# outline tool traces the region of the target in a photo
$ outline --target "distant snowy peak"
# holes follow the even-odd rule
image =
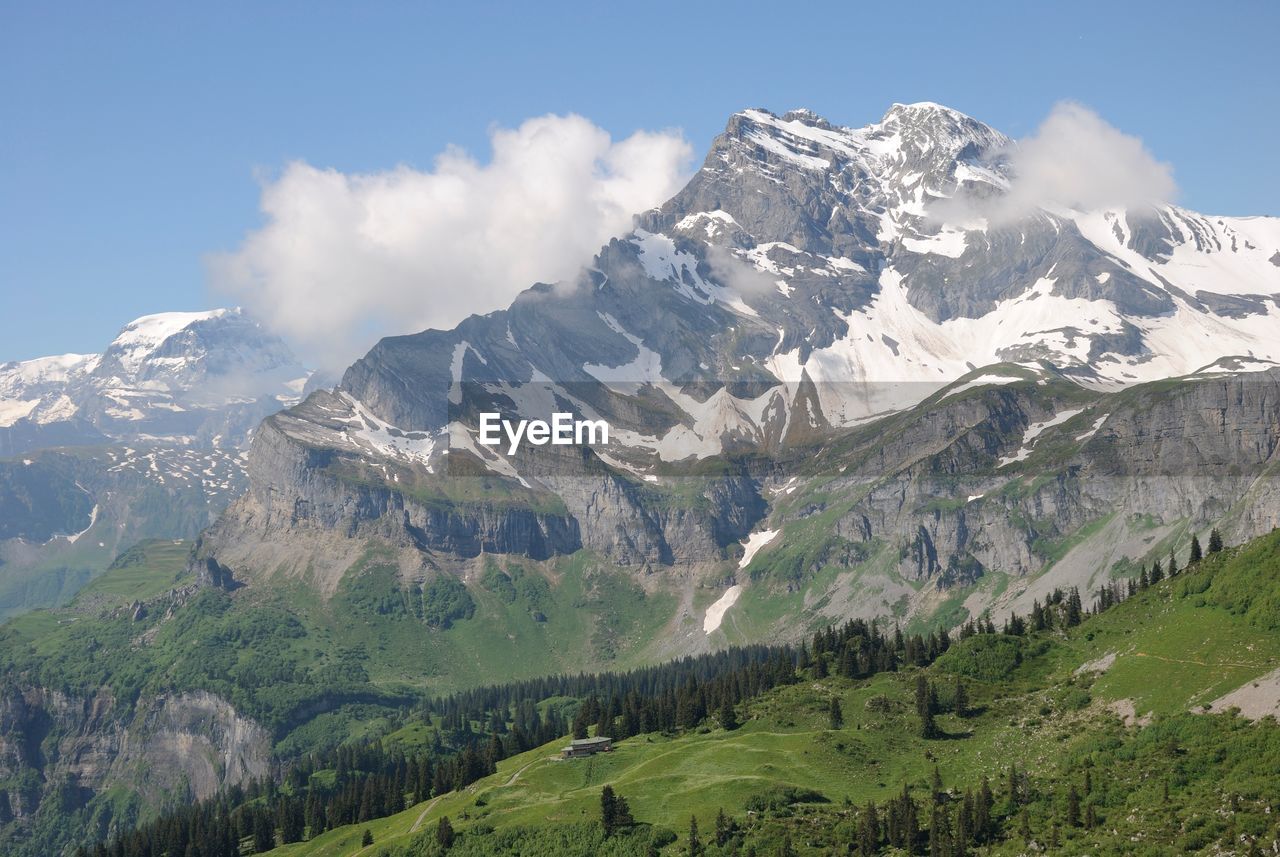
[[[268,332],[237,308],[147,315],[126,325],[101,355],[63,355],[0,365],[0,453],[39,447],[46,440],[60,444],[109,440],[159,439],[184,444],[237,446],[263,416],[297,401],[311,373],[298,362],[284,342]]]
[[[106,350],[106,357],[114,359],[129,372],[136,372],[147,358],[151,356],[171,338],[184,332],[196,324],[225,318],[229,315],[241,315],[241,310],[237,309],[218,309],[202,312],[177,312],[154,314],[141,317],[127,324]]]

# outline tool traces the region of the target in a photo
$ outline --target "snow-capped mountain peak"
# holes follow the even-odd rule
[[[1002,195],[1010,182],[1009,138],[963,113],[928,102],[892,106],[880,121],[860,128],[841,127],[805,109],[779,114],[757,108],[734,113],[691,182],[664,206],[639,216],[635,231],[605,247],[592,266],[593,289],[539,294],[454,332],[431,331],[382,343],[348,371],[341,387],[384,423],[405,432],[442,430],[449,422],[443,388],[469,380],[513,401],[512,387],[536,378],[554,385],[596,384],[634,391],[643,386],[668,404],[638,416],[630,405],[614,414],[629,430],[614,459],[678,461],[685,453],[702,457],[747,440],[765,446],[854,425],[874,415],[910,406],[975,368],[1004,362],[1046,366],[1083,384],[1107,388],[1190,373],[1225,356],[1280,362],[1280,265],[1267,260],[1280,252],[1280,221],[1273,218],[1211,218],[1170,207],[1151,212],[1037,210],[1013,223],[941,223],[932,206],[959,193]],[[567,386],[559,394],[603,412],[604,402]]]
[[[135,372],[141,367],[142,363],[168,340],[200,322],[225,318],[229,314],[240,314],[240,309],[218,309],[201,312],[173,312],[154,314],[141,317],[127,324],[108,347],[105,354],[115,359],[130,372]]]
[[[296,402],[310,372],[299,364],[283,341],[266,331],[238,308],[148,315],[127,323],[101,355],[63,355],[0,365],[0,455],[38,447],[47,439],[60,444],[144,438],[191,444],[239,445],[262,416]]]

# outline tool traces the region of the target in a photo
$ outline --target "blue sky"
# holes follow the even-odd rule
[[[804,3],[454,4],[394,3],[44,4],[3,2],[0,19],[0,361],[68,351],[97,351],[127,321],[144,313],[221,305],[228,299],[209,290],[204,257],[233,249],[260,223],[258,182],[296,159],[346,172],[379,171],[402,163],[427,169],[446,145],[456,144],[486,159],[489,130],[548,113],[579,113],[621,138],[638,129],[680,129],[700,155],[730,113],[747,106],[808,107],[843,125],[876,121],[890,103],[932,99],[964,111],[1015,137],[1031,133],[1057,100],[1079,100],[1173,165],[1183,205],[1211,213],[1280,215],[1280,63],[1273,39],[1280,30],[1280,4],[1272,3],[930,3]]]

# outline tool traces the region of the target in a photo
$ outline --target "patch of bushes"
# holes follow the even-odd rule
[[[1020,638],[1005,635],[977,634],[954,645],[936,661],[938,669],[984,681],[1000,681],[1008,678],[1022,662],[1022,646]]]

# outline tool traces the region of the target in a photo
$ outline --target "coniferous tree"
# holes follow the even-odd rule
[[[722,807],[718,811],[715,821],[714,834],[714,841],[717,847],[723,848],[728,843],[732,833],[732,828],[728,819]]]
[[[687,854],[691,857],[702,857],[705,851],[704,847],[699,837],[697,821],[695,816],[691,816],[688,840],[687,845]]]
[[[1080,796],[1073,784],[1068,789],[1066,809],[1066,823],[1072,827],[1079,827],[1081,822],[1081,817]]]
[[[296,799],[285,799],[280,805],[278,820],[281,831],[281,844],[289,844],[302,841],[305,828],[305,817],[301,801]]]
[[[967,717],[969,704],[968,700],[967,689],[963,678],[958,676],[956,680],[953,696],[953,710],[956,716],[963,718]]]
[[[1065,618],[1066,627],[1075,627],[1081,623],[1083,615],[1083,608],[1078,589],[1079,588],[1073,587],[1070,592],[1067,599]]]
[[[617,801],[614,791],[610,785],[604,785],[601,794],[601,823],[606,837],[612,836],[616,828],[616,817]]]
[[[726,697],[723,702],[718,717],[721,727],[727,731],[732,731],[737,729],[739,725],[734,708],[730,700]]]
[[[374,838],[371,830],[367,828],[363,831],[361,845],[366,847],[374,844]]]
[[[308,836],[314,838],[326,829],[324,805],[317,793],[311,792],[308,796],[305,812],[305,822],[308,829]]]
[[[868,801],[863,810],[858,825],[858,850],[860,857],[871,857],[879,850],[880,835],[878,815],[874,803]]]
[[[1174,549],[1171,546],[1168,561],[1168,565],[1166,571],[1167,576],[1171,578],[1177,574],[1178,570]]]
[[[1149,585],[1157,585],[1164,577],[1164,572],[1160,560],[1156,559],[1154,562],[1149,578]]]
[[[576,740],[585,739],[588,735],[588,716],[589,712],[585,704],[580,706],[572,724],[572,738]]]
[[[269,815],[262,811],[256,811],[253,816],[253,827],[252,832],[254,853],[262,853],[270,850],[275,847],[274,829]]]
[[[992,814],[994,799],[988,778],[984,775],[981,781],[980,788],[975,800],[974,821],[974,833],[978,843],[987,842],[992,832],[993,819]]]
[[[920,720],[920,733],[923,738],[930,739],[938,737],[939,732],[934,717],[934,706],[931,697],[937,694],[931,694],[931,689],[924,675],[920,673],[917,677],[916,688],[916,707],[918,716]]]
[[[843,728],[844,720],[840,703],[837,697],[832,697],[830,701],[829,710],[829,725],[831,730],[839,730]]]
[[[1200,561],[1203,557],[1201,545],[1197,536],[1193,533],[1190,547],[1189,564],[1194,564]]]
[[[1219,552],[1223,549],[1223,540],[1221,535],[1217,528],[1211,529],[1208,545],[1208,553],[1213,554]]]
[[[455,839],[455,834],[448,816],[442,816],[437,825],[436,834],[436,840],[442,849],[446,851],[452,847]]]

